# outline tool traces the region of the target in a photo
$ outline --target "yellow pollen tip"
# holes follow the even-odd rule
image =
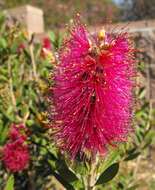
[[[102,40],[105,38],[105,33],[106,33],[104,28],[102,28],[98,33],[98,37],[101,41]]]

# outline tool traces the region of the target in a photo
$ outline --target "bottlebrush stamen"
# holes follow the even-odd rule
[[[135,69],[135,62],[133,52],[134,50],[127,33],[115,34],[109,33],[102,29],[97,35],[92,35],[87,31],[85,26],[81,24],[80,20],[76,19],[70,29],[70,37],[65,40],[59,53],[59,62],[55,71],[55,84],[52,91],[55,110],[54,120],[56,124],[52,126],[55,132],[54,137],[59,147],[64,151],[69,152],[73,159],[78,153],[84,154],[87,152],[94,155],[98,153],[102,154],[106,152],[108,145],[115,145],[119,142],[125,141],[131,128],[131,121],[133,105],[133,93]]]

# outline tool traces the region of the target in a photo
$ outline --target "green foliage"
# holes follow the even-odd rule
[[[6,186],[4,190],[14,190],[14,176],[12,175],[10,175],[7,181],[7,182]]]
[[[45,132],[48,130],[46,127],[47,122],[45,118],[46,113],[47,109],[46,105],[45,96],[47,96],[47,91],[49,83],[48,80],[50,70],[52,70],[52,65],[48,59],[41,57],[41,44],[30,43],[26,30],[18,23],[15,22],[12,26],[10,23],[5,22],[5,18],[2,14],[0,17],[0,85],[0,144],[1,148],[5,144],[8,137],[8,133],[11,123],[24,123],[30,130],[29,143],[33,154],[34,149],[37,149],[32,159],[32,166],[30,166],[30,170],[36,167],[44,157],[48,151],[45,151],[43,147],[47,144],[49,144],[49,135]],[[37,143],[38,147],[36,148],[35,140]],[[17,179],[15,175],[15,182]],[[33,162],[34,159],[37,163]],[[1,174],[5,174],[5,170],[4,172]],[[41,155],[38,157],[36,156]],[[26,189],[26,183],[25,186]]]
[[[59,48],[62,43],[62,35],[59,33],[57,33],[57,34],[52,31],[49,33],[49,35],[50,39],[54,47],[55,51]]]

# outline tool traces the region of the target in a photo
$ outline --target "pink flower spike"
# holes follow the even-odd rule
[[[55,123],[52,127],[55,132],[54,134],[54,138],[58,146],[65,152],[69,152],[72,158],[75,158],[78,153],[82,155],[88,152],[92,155],[103,154],[106,152],[109,145],[115,146],[120,142],[126,141],[130,131],[132,131],[131,124],[133,109],[133,89],[135,85],[135,61],[133,53],[134,51],[132,43],[130,41],[127,33],[113,34],[104,31],[92,36],[80,22],[78,18],[74,23],[70,30],[70,37],[66,39],[59,53],[59,62],[55,71],[55,84],[52,90],[52,93],[55,110],[54,119]]]
[[[22,124],[17,124],[19,125],[13,124],[12,123],[9,135],[9,139],[2,149],[2,159],[6,168],[12,172],[17,172],[21,171],[27,167],[29,162],[30,157],[29,154],[28,146],[26,143],[27,136],[24,134],[26,130],[26,127]]]
[[[27,145],[20,141],[20,139],[14,142],[11,142],[6,144],[3,149],[3,160],[6,167],[8,169],[13,172],[17,172],[21,171],[27,167],[28,166],[29,158],[29,153]]]

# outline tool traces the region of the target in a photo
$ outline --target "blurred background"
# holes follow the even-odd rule
[[[16,190],[62,190],[69,185],[77,185],[75,175],[68,169],[69,161],[63,159],[55,147],[51,140],[50,132],[48,128],[47,114],[47,110],[49,102],[46,102],[49,86],[53,82],[49,75],[52,74],[54,54],[61,45],[65,32],[63,32],[66,24],[72,21],[73,16],[78,12],[82,15],[82,21],[87,24],[91,32],[96,32],[104,25],[109,25],[112,29],[116,27],[118,32],[126,27],[135,43],[138,72],[136,80],[138,84],[135,91],[136,100],[133,126],[136,134],[131,138],[127,144],[121,146],[119,150],[111,152],[103,164],[111,164],[117,161],[120,165],[119,173],[114,180],[107,184],[102,184],[96,189],[119,190],[155,190],[155,83],[155,0],[85,0],[81,1],[77,0],[0,0],[0,102],[0,151],[8,140],[9,127],[13,123],[23,123],[29,128],[29,144],[31,155],[31,162],[28,169],[20,173],[16,173],[9,178],[10,174],[6,169],[2,161],[0,164],[0,189],[10,190],[7,185],[14,184]],[[78,159],[76,168],[72,168],[80,175],[85,175],[86,168],[83,164]]]
[[[97,0],[86,0],[84,1],[72,0],[20,0],[0,0],[0,6],[1,10],[23,5],[28,4],[38,7],[42,9],[44,13],[45,25],[47,29],[51,29],[55,27],[60,28],[71,19],[76,12],[80,12],[82,14],[84,21],[90,25],[96,25],[103,24],[108,21],[118,22],[123,21],[143,20],[147,19],[151,19],[155,18],[155,1],[153,0]]]

